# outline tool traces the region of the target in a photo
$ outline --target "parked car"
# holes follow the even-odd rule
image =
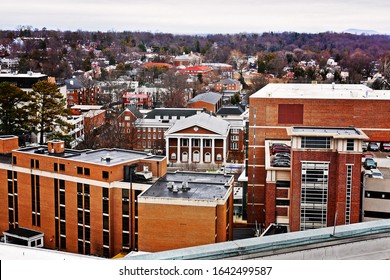
[[[384,179],[383,175],[380,170],[376,169],[371,169],[371,175],[369,175],[369,177],[374,178],[380,179]]]
[[[291,157],[290,153],[277,153],[273,156],[275,156],[275,158],[286,158],[290,159]]]
[[[275,147],[276,146],[288,147],[290,146],[284,143],[272,143],[271,148]]]
[[[377,162],[372,158],[366,158],[363,164],[363,167],[366,169],[376,169],[377,167]]]
[[[274,162],[273,165],[275,167],[290,167],[290,162],[277,161],[279,162]]]
[[[368,144],[367,150],[370,151],[379,151],[379,145],[378,147],[377,143],[371,142]]]
[[[389,152],[390,150],[390,143],[381,143],[380,148],[381,151],[385,152]]]
[[[370,153],[364,153],[366,154],[362,154],[362,157],[363,159],[368,158],[374,158],[374,155]]]
[[[290,159],[286,158],[278,158],[276,160],[275,158],[272,162],[274,163],[279,162],[289,162],[290,164]]]
[[[281,153],[290,153],[290,147],[287,145],[273,145],[271,148],[271,152],[272,154]]]

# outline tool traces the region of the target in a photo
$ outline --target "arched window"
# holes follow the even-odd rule
[[[199,153],[199,151],[194,151],[193,154],[193,162],[200,162]]]
[[[205,160],[203,160],[207,163],[211,162],[211,154],[208,152],[206,152],[205,155]]]
[[[172,153],[171,155],[171,159],[174,160],[176,160],[176,153]]]
[[[216,160],[221,161],[222,159],[222,158],[221,154],[217,154],[216,159]]]
[[[182,155],[182,160],[183,162],[187,162],[188,160],[188,153],[187,152],[183,152]]]

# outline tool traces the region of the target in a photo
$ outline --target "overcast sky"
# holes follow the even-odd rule
[[[390,0],[294,0],[199,0],[190,1],[182,0],[35,0],[11,0],[2,2],[1,6],[0,29],[16,29],[20,26],[29,26],[40,29],[44,27],[48,29],[62,30],[109,31],[136,31],[167,32],[177,34],[231,33],[252,32],[258,33],[272,31],[277,32],[290,31],[314,33],[328,31],[341,32],[351,28],[376,31],[380,33],[390,34]]]

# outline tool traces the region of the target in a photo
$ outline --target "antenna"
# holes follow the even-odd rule
[[[255,237],[259,237],[260,235],[260,231],[258,227],[257,220],[255,220]]]
[[[337,208],[336,210],[334,219],[334,223],[333,232],[332,236],[335,236],[336,226],[337,211]]]

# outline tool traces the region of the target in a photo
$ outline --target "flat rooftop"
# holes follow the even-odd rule
[[[228,176],[223,174],[191,172],[176,172],[174,173],[168,173],[162,177],[146,191],[140,195],[140,197],[147,198],[161,198],[193,200],[211,200],[222,199],[227,193],[230,187],[230,183],[234,176]],[[188,187],[189,188],[183,192],[182,186]],[[171,183],[172,189],[167,188]],[[172,190],[177,187],[177,192]],[[229,187],[225,187],[226,183]],[[173,182],[174,186],[172,186]]]
[[[114,149],[87,150],[82,151],[67,149],[66,148],[64,153],[49,153],[46,146],[39,146],[35,147],[31,147],[19,149],[18,152],[47,156],[65,158],[70,159],[74,161],[85,162],[107,166],[112,166],[124,163],[135,160],[142,159],[162,160],[165,157],[152,155],[147,154],[149,153],[128,150]]]
[[[40,78],[47,77],[47,75],[45,74],[34,72],[31,72],[27,73],[0,73],[0,78]]]
[[[5,231],[3,233],[8,235],[21,237],[24,238],[30,238],[42,235],[44,234],[41,232],[30,229],[19,227],[20,228],[16,228]]]
[[[365,85],[355,84],[291,84],[273,83],[267,85],[249,97],[251,98],[286,98],[317,99],[336,99],[381,100],[390,100],[390,90],[373,90]]]
[[[292,127],[287,129],[288,135],[293,136],[331,136],[334,138],[343,138],[364,139],[368,139],[367,135],[359,129],[351,127],[346,128],[338,127]]]

